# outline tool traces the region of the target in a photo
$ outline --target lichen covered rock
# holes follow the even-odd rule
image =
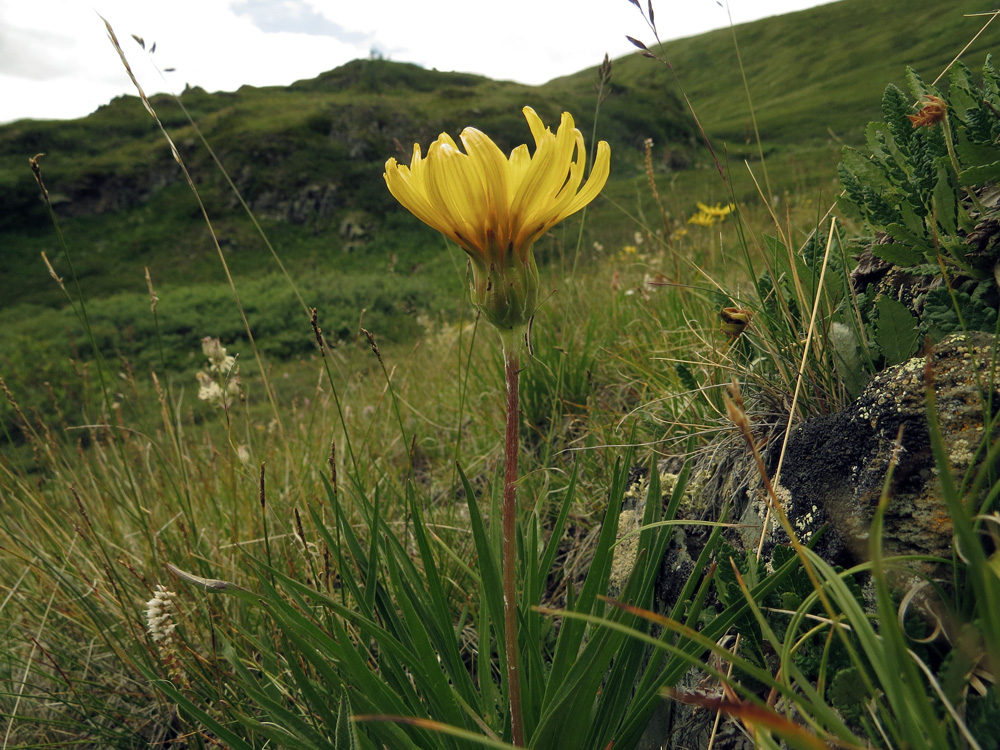
[[[830,562],[844,564],[867,558],[869,530],[887,478],[897,439],[900,449],[888,489],[889,502],[885,518],[884,550],[887,555],[925,555],[952,558],[952,529],[931,447],[925,393],[925,376],[930,378],[951,473],[960,483],[966,472],[979,466],[985,454],[979,447],[996,442],[996,435],[985,433],[1000,406],[1000,366],[997,362],[994,336],[974,332],[949,335],[926,357],[916,357],[876,376],[851,406],[838,413],[808,421],[794,429],[789,438],[780,478],[786,512],[804,541],[824,525],[829,525],[816,550]],[[759,487],[750,494],[744,522],[760,515],[763,500]],[[785,533],[776,529],[769,534],[768,544],[786,542]],[[769,471],[777,469],[777,449],[769,452]],[[925,573],[941,572],[936,565],[923,565]]]
[[[793,426],[774,490],[800,541],[812,543],[818,554],[830,564],[847,566],[868,558],[869,530],[893,463],[883,537],[883,553],[953,559],[953,533],[930,440],[925,386],[929,377],[951,474],[959,484],[978,471],[998,436],[991,431],[1000,411],[1000,356],[994,336],[975,332],[949,335],[926,356],[913,358],[876,376],[848,409]],[[756,462],[742,438],[729,440],[695,465],[678,519],[717,520],[725,507],[739,524],[725,533],[731,544],[749,552],[757,549],[763,532],[762,559],[769,560],[775,545],[788,543],[788,538],[771,513],[767,530],[762,529],[769,504]],[[714,724],[714,713],[670,702],[663,705],[652,720],[639,748],[699,747]],[[656,605],[658,611],[669,612],[705,544],[705,526],[678,526],[662,563]],[[768,477],[774,481],[784,436],[779,426],[772,425],[770,433],[757,435]],[[735,722],[723,721],[726,748],[751,747]],[[704,684],[702,672],[692,670],[679,687],[683,690],[717,690],[715,683]],[[928,562],[918,566],[923,574],[946,580],[951,578],[950,564]],[[641,501],[623,511],[620,536],[641,516]],[[661,466],[664,504],[669,500],[673,485]],[[633,485],[633,495],[644,500],[648,484],[643,480]],[[908,575],[893,579],[898,586],[909,587]],[[619,562],[626,565],[629,553],[623,548]]]
[[[636,468],[632,474],[623,499],[623,509],[620,514],[609,582],[609,593],[613,598],[622,590],[635,563],[639,538],[636,531],[641,527],[649,492],[648,470]],[[707,537],[704,526],[687,526],[680,524],[675,527],[665,553],[656,591],[657,608],[674,603],[694,569],[694,562]],[[708,510],[702,506],[703,498],[699,491],[702,483],[700,475],[695,475],[688,480],[676,514],[676,519],[703,520]],[[658,465],[661,501],[665,509],[675,489],[679,475],[674,461],[664,459]]]

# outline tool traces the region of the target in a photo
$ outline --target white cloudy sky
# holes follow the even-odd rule
[[[651,35],[637,8],[627,0],[475,0],[444,2],[409,0],[0,0],[0,123],[24,117],[63,118],[83,116],[117,95],[134,91],[98,15],[104,16],[114,28],[146,93],[182,90],[187,83],[211,90],[233,90],[242,85],[286,85],[376,52],[391,60],[536,84],[600,63],[605,53],[615,57],[632,51],[625,34],[651,42]],[[735,23],[819,5],[832,0],[728,0],[728,6],[713,0],[654,0],[657,26],[664,41],[728,25],[730,12]],[[145,38],[147,49],[156,41],[156,53],[148,56],[131,38],[132,33]],[[175,69],[161,78],[153,66]]]

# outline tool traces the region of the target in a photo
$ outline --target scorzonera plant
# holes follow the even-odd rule
[[[443,233],[465,251],[472,265],[472,299],[487,320],[496,327],[502,339],[506,389],[505,466],[502,518],[502,564],[507,677],[514,745],[523,746],[525,737],[522,713],[517,634],[517,595],[515,583],[518,456],[519,371],[529,326],[538,303],[538,272],[533,253],[534,243],[554,225],[589,204],[603,188],[609,173],[610,149],[606,141],[599,144],[592,174],[580,190],[587,158],[583,138],[570,114],[564,112],[555,135],[545,126],[532,108],[523,109],[536,144],[533,156],[523,144],[505,156],[490,138],[476,128],[466,128],[460,136],[465,154],[448,134],[441,134],[423,158],[419,145],[415,145],[410,167],[399,165],[394,157],[387,161],[384,177],[393,196],[422,221]]]

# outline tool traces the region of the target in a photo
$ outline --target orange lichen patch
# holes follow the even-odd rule
[[[952,521],[945,508],[939,507],[933,514],[929,521],[930,526],[936,530],[942,533],[951,529],[952,527]]]

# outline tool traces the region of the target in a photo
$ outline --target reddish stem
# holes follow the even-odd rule
[[[525,747],[522,708],[517,627],[516,570],[516,484],[518,475],[519,423],[519,390],[520,348],[518,338],[504,337],[504,352],[506,391],[505,467],[502,516],[502,566],[506,660],[511,716],[512,739],[514,746]]]

